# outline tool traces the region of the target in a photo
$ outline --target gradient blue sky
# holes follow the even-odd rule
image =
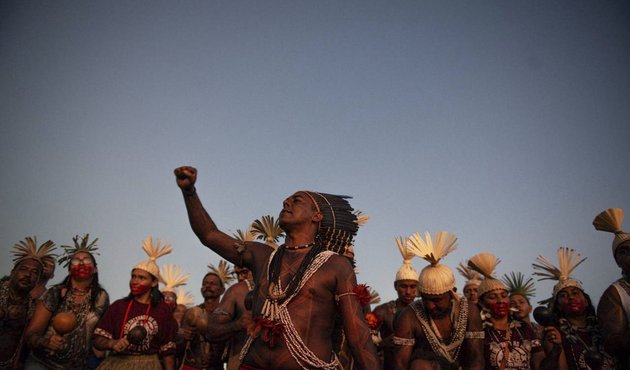
[[[554,256],[559,245],[574,247],[589,259],[574,272],[595,300],[620,273],[611,256],[612,234],[596,232],[590,224],[597,213],[610,206],[630,210],[630,124],[630,4],[626,1],[430,1],[6,1],[0,2],[0,170],[3,175],[0,194],[0,270],[7,274],[11,267],[9,248],[27,235],[68,245],[75,234],[89,233],[100,240],[100,279],[114,300],[127,294],[130,268],[145,257],[140,243],[149,234],[174,245],[174,252],[159,262],[179,264],[193,276],[188,288],[200,302],[199,286],[207,265],[220,259],[200,245],[189,226],[183,202],[171,171],[184,163],[199,168],[198,192],[220,228],[231,233],[265,214],[278,215],[283,198],[301,188],[354,196],[352,204],[372,217],[357,238],[358,279],[379,291],[384,300],[396,297],[391,283],[401,262],[393,237],[417,232],[447,230],[459,236],[459,249],[443,261],[452,267],[481,250],[495,253],[503,260],[497,272],[521,271],[529,275],[536,255]],[[552,283],[538,283],[538,300],[550,296]],[[426,264],[418,258],[413,264],[418,271]],[[65,275],[58,269],[56,282]]]

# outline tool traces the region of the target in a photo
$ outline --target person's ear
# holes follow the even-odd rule
[[[313,217],[313,221],[317,222],[321,222],[323,218],[323,214],[321,212],[317,212]]]

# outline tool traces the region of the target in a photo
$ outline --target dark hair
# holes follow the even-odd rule
[[[586,316],[596,316],[596,312],[595,308],[592,303],[590,296],[580,289],[580,290],[586,299],[587,301],[587,307],[585,312]],[[565,314],[559,308],[558,296],[557,294],[553,302],[552,309],[553,313],[555,314],[557,318],[565,318]]]
[[[92,294],[90,300],[90,307],[94,310],[97,298],[105,289],[100,285],[98,271],[96,271],[92,277],[92,281],[90,287]],[[59,284],[55,285],[61,288],[65,288],[70,289],[72,288],[71,283],[71,277],[69,273]],[[89,254],[93,262],[95,268],[98,266],[95,259],[90,252]],[[71,269],[70,264],[67,269],[69,270]]]

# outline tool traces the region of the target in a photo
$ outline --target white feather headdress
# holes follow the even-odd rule
[[[176,297],[177,295],[176,303],[179,305],[183,305],[187,307],[191,306],[194,303],[192,294],[189,292],[185,291],[183,287],[181,287],[181,286],[177,288]]]
[[[415,255],[407,249],[407,243],[408,239],[398,236],[395,240],[396,245],[403,259],[403,263],[397,272],[396,275],[395,281],[408,280],[412,280],[417,281],[418,277],[418,273],[414,268],[411,263]]]
[[[503,290],[508,291],[507,287],[499,280],[495,278],[495,270],[497,266],[501,261],[493,254],[483,252],[472,257],[468,262],[468,266],[481,274],[484,278],[481,282],[478,289],[479,298],[481,297],[486,293],[495,290]]]
[[[182,269],[178,266],[171,264],[166,264],[162,266],[161,273],[162,278],[164,282],[164,288],[160,291],[165,292],[170,292],[175,293],[175,288],[185,285],[190,278],[190,274],[184,274]]]
[[[630,240],[630,233],[625,233],[622,229],[622,223],[624,218],[624,214],[622,208],[611,208],[602,212],[596,216],[593,222],[595,229],[602,231],[610,232],[615,234],[612,245],[613,256],[618,248],[623,242]]]
[[[213,274],[217,276],[221,282],[224,287],[232,282],[234,279],[232,272],[227,262],[223,260],[221,260],[216,268],[213,264],[208,264],[209,272],[205,275],[209,274]]]
[[[440,231],[435,233],[432,240],[430,232],[425,232],[424,240],[418,232],[410,236],[407,241],[407,250],[419,257],[427,261],[430,265],[422,269],[419,275],[418,280],[419,284],[418,289],[421,293],[435,295],[444,293],[453,290],[455,286],[455,277],[452,270],[447,266],[439,263],[441,259],[453,251],[457,248],[457,239],[454,235],[447,232]]]
[[[464,285],[464,289],[470,285],[479,286],[481,282],[482,275],[468,266],[461,261],[457,267],[457,271],[467,280]]]
[[[553,287],[553,298],[563,289],[572,286],[578,287],[581,290],[583,290],[582,284],[577,280],[571,278],[571,274],[575,269],[579,265],[586,260],[586,256],[582,258],[579,253],[576,254],[574,249],[564,247],[560,247],[557,251],[558,265],[557,267],[548,259],[540,254],[536,259],[537,263],[532,264],[533,268],[538,271],[533,274],[542,277],[537,280],[554,280],[559,282]]]
[[[167,254],[171,253],[173,247],[169,244],[162,245],[162,240],[156,240],[154,244],[153,237],[149,236],[143,242],[142,248],[149,257],[149,259],[141,262],[134,266],[134,269],[140,269],[145,271],[157,278],[160,282],[164,282],[164,281],[160,273],[160,270],[156,262],[157,259]]]

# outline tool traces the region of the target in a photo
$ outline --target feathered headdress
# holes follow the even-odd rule
[[[93,256],[95,255],[99,255],[97,246],[98,237],[91,242],[89,242],[89,234],[87,233],[80,237],[78,234],[73,237],[73,245],[62,245],[64,252],[61,258],[58,259],[58,263],[66,269],[69,265],[71,260],[74,255],[79,252],[84,252],[88,253]]]
[[[159,267],[156,262],[157,259],[167,254],[171,253],[173,247],[169,244],[161,245],[162,241],[158,239],[154,244],[153,239],[150,235],[143,242],[142,248],[149,257],[150,258],[135,265],[133,269],[140,269],[145,271],[156,277],[159,281],[164,283],[163,277],[161,276]]]
[[[596,230],[611,232],[615,234],[612,245],[613,256],[618,248],[623,242],[630,240],[630,233],[623,232],[621,228],[624,217],[623,209],[619,208],[611,208],[602,212],[596,216],[593,222],[593,224]]]
[[[580,254],[574,254],[576,250],[566,247],[560,247],[557,252],[558,262],[558,266],[557,267],[548,259],[540,254],[536,259],[537,263],[532,264],[533,268],[539,272],[534,272],[534,275],[541,276],[538,280],[554,280],[559,282],[553,286],[553,299],[563,289],[572,286],[576,287],[583,291],[582,284],[577,280],[571,278],[571,274],[576,267],[586,260],[586,257],[582,258]]]
[[[175,288],[185,285],[190,278],[190,274],[184,274],[181,268],[172,264],[166,264],[162,266],[161,273],[162,278],[164,282],[164,287],[161,291],[162,293],[166,292],[170,292],[175,293]]]
[[[368,286],[368,290],[370,294],[370,304],[377,304],[381,302],[381,298],[379,293],[371,287]]]
[[[14,265],[16,265],[22,261],[28,259],[32,259],[37,261],[43,265],[44,262],[52,262],[54,265],[54,260],[57,255],[53,254],[55,247],[55,243],[50,240],[46,241],[42,245],[38,247],[36,237],[26,237],[25,239],[15,244],[13,248],[14,261]]]
[[[468,266],[481,274],[484,278],[481,282],[478,289],[479,298],[481,297],[486,293],[495,290],[508,290],[505,284],[499,280],[495,278],[495,270],[497,266],[501,261],[495,255],[483,252],[485,253],[480,253],[472,257],[468,262]]]
[[[510,275],[504,274],[503,281],[507,286],[510,297],[517,295],[522,295],[528,302],[535,294],[535,288],[533,280],[531,277],[526,280],[524,274],[520,272],[510,272]]]
[[[181,286],[177,288],[176,297],[176,304],[179,305],[183,305],[187,307],[191,306],[194,302],[193,297],[191,293],[184,290],[185,289]]]
[[[439,263],[441,259],[453,251],[457,248],[457,239],[454,235],[447,232],[438,232],[434,234],[433,241],[429,232],[425,232],[424,240],[418,232],[410,236],[407,241],[407,250],[431,264],[422,269],[418,278],[418,289],[421,293],[434,295],[441,294],[453,290],[455,286],[455,277],[451,269],[447,266]]]
[[[347,199],[351,199],[351,197],[342,195],[335,195],[310,191],[301,191],[309,196],[316,208],[323,216],[319,224],[317,235],[323,244],[324,248],[342,255],[345,254],[347,246],[352,245],[354,237],[358,231],[359,225],[357,222],[357,217]]]
[[[460,262],[456,270],[466,279],[464,286],[464,290],[468,285],[473,285],[477,287],[480,285],[481,281],[482,275],[468,266],[462,262]]]
[[[219,279],[223,287],[231,283],[234,279],[232,271],[229,266],[227,262],[223,260],[221,260],[218,265],[218,268],[211,264],[208,265],[209,271],[206,275],[211,274],[216,275]]]
[[[414,268],[411,263],[415,255],[407,248],[408,238],[404,238],[398,235],[395,239],[396,245],[403,259],[403,263],[397,272],[396,275],[395,281],[407,280],[411,280],[418,281],[418,272]]]

